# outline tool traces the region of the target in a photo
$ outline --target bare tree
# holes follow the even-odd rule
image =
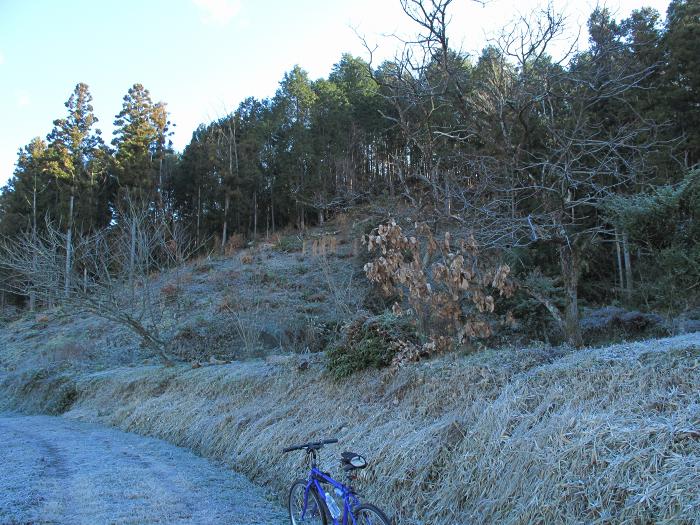
[[[119,223],[90,234],[73,234],[72,264],[66,266],[66,235],[48,220],[42,234],[33,230],[15,238],[5,240],[0,246],[0,266],[14,274],[15,278],[8,282],[12,292],[27,295],[32,294],[43,304],[61,304],[74,313],[89,313],[126,327],[137,335],[167,363],[172,360],[161,331],[165,305],[159,289],[151,280],[152,275],[184,260],[190,255],[194,246],[179,226],[168,225],[157,219],[146,207],[127,200],[126,208],[121,212]],[[65,283],[71,283],[66,293]],[[63,293],[57,293],[63,287]]]
[[[550,53],[552,43],[562,38],[566,25],[565,18],[549,9],[523,17],[502,31],[472,68],[463,52],[450,48],[448,33],[450,0],[402,0],[403,11],[419,26],[417,38],[405,42],[404,50],[384,76],[376,75],[395,111],[386,117],[401,127],[407,146],[403,161],[409,163],[412,177],[421,180],[435,210],[471,229],[481,246],[508,248],[546,242],[556,246],[566,307],[561,312],[543,291],[528,287],[533,297],[542,302],[572,344],[581,345],[577,292],[582,251],[594,242],[615,239],[615,233],[598,212],[604,200],[632,183],[646,168],[647,154],[659,146],[656,124],[645,120],[634,108],[634,98],[654,69],[627,60],[619,42],[614,39],[596,42],[586,52],[574,52],[575,40],[555,60]]]

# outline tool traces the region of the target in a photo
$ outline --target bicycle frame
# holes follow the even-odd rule
[[[360,504],[356,494],[352,488],[337,481],[313,466],[306,486],[302,516],[303,519],[307,509],[309,491],[315,488],[319,497],[325,502],[325,491],[320,483],[327,483],[338,489],[342,492],[343,503],[342,522],[333,517],[333,525],[357,525],[352,509],[356,507]]]

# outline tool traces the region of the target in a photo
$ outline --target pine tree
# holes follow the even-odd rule
[[[92,97],[86,84],[78,83],[65,105],[69,112],[66,118],[55,120],[53,129],[47,137],[48,143],[47,160],[49,173],[57,180],[61,194],[58,206],[52,215],[68,226],[77,218],[90,229],[90,214],[78,206],[75,199],[78,194],[83,199],[91,186],[89,169],[96,153],[103,143],[99,130],[92,130],[98,120],[94,113],[92,103]]]
[[[668,7],[664,42],[668,57],[664,98],[668,101],[675,128],[684,138],[685,162],[688,167],[700,162],[700,90],[700,54],[697,47],[700,42],[700,0],[673,0]]]
[[[86,84],[78,83],[65,105],[69,112],[66,118],[55,120],[53,129],[47,138],[49,142],[48,155],[48,169],[58,182],[61,193],[61,208],[59,212],[66,226],[66,271],[65,294],[70,288],[69,277],[71,273],[73,245],[72,240],[76,216],[76,196],[94,188],[90,183],[91,178],[88,172],[91,162],[102,143],[99,130],[91,130],[98,119],[93,113],[92,97]],[[88,229],[94,226],[88,216],[83,227]]]
[[[112,144],[116,149],[114,157],[114,172],[118,186],[124,191],[140,198],[156,198],[161,201],[162,179],[162,163],[165,156],[172,148],[168,137],[170,124],[167,118],[167,111],[164,103],[153,103],[149,91],[140,84],[134,84],[123,98],[122,110],[115,118],[114,124],[115,128]]]
[[[38,217],[48,209],[47,198],[49,183],[46,171],[46,144],[41,138],[36,137],[26,146],[19,151],[17,165],[13,176],[0,195],[0,230],[6,236],[16,236],[27,230],[31,231],[32,240],[36,241],[40,225]],[[29,294],[29,311],[34,311],[36,304],[36,296],[33,292]]]
[[[35,137],[29,144],[19,150],[17,164],[13,176],[2,190],[0,197],[0,230],[4,235],[13,236],[23,231],[30,229],[34,231],[41,227],[41,219],[49,210],[55,197],[50,190],[55,189],[47,169],[47,143],[39,137]]]
[[[297,223],[301,229],[305,229],[306,219],[306,205],[311,199],[309,181],[310,175],[316,171],[315,165],[316,159],[314,154],[311,133],[312,115],[313,107],[317,100],[317,96],[314,90],[306,72],[297,65],[291,71],[285,74],[273,102],[278,124],[277,134],[280,139],[282,170],[289,174],[288,185],[288,191],[295,196]]]

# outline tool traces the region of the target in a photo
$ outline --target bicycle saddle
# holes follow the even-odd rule
[[[347,472],[352,470],[365,468],[367,466],[367,462],[365,458],[357,453],[351,452],[343,452],[341,455],[341,464],[343,469]]]

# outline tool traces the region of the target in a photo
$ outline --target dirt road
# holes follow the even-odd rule
[[[266,497],[264,491],[242,476],[162,441],[63,418],[44,416],[23,416],[2,414],[0,418],[0,524],[182,524],[281,525],[287,523],[282,509]]]

